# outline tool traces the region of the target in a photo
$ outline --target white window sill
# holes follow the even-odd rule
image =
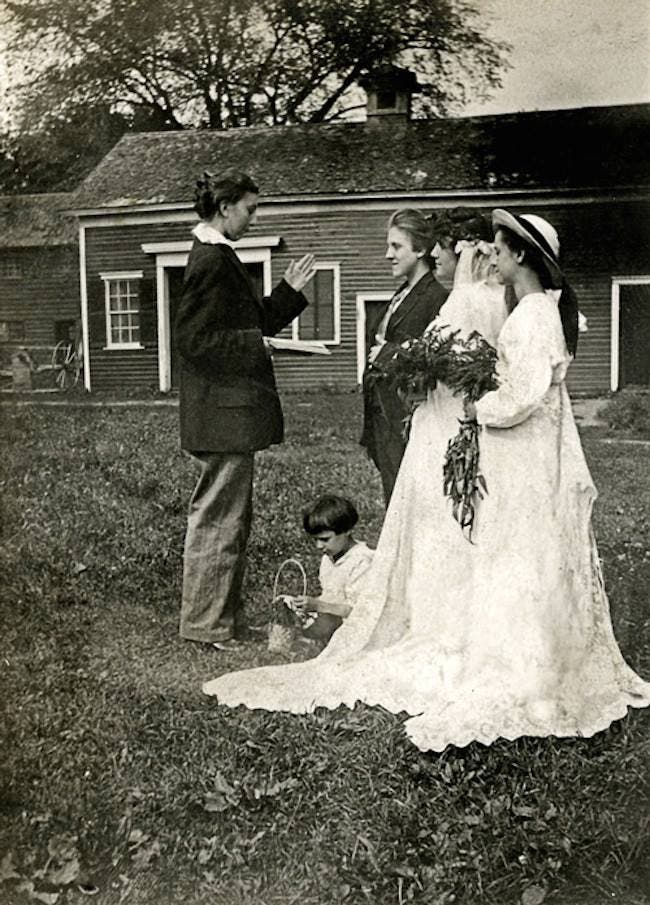
[[[302,340],[299,335],[291,338],[307,343],[313,343],[318,345],[331,346],[338,346],[341,344],[340,340],[316,340],[312,339],[308,340]]]
[[[128,350],[142,350],[146,347],[139,343],[125,343],[123,344],[112,344],[104,346],[103,349],[105,351]]]

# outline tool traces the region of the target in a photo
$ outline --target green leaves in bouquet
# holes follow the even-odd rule
[[[443,469],[443,493],[452,500],[452,515],[459,523],[463,531],[467,530],[468,540],[472,541],[472,532],[476,511],[477,500],[482,499],[488,491],[485,479],[479,471],[479,437],[480,427],[475,420],[460,421],[460,429],[457,435],[450,440],[447,447]]]
[[[439,380],[444,380],[454,356],[454,345],[457,341],[458,331],[453,332],[435,328],[428,331],[421,337],[408,340],[399,347],[386,367],[386,376],[391,379],[396,388],[406,394],[435,389]]]
[[[482,396],[498,387],[498,383],[496,375],[497,353],[495,348],[483,338],[481,334],[475,331],[466,339],[456,337],[453,353],[447,363],[447,372],[443,379],[456,395],[462,395],[467,401],[474,402],[478,401]]]

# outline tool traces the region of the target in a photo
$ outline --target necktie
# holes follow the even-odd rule
[[[377,330],[376,335],[377,340],[381,342],[384,340],[388,324],[392,315],[404,298],[408,292],[410,287],[407,286],[395,294],[391,300],[383,318]]]

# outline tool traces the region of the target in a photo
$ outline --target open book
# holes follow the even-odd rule
[[[323,343],[316,341],[305,341],[274,337],[264,337],[265,343],[275,351],[280,352],[289,352],[303,354],[330,355],[330,351]]]

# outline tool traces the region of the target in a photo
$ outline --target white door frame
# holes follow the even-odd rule
[[[171,332],[169,302],[169,280],[168,269],[172,267],[186,267],[189,251],[179,251],[177,252],[166,252],[156,254],[156,289],[158,336],[158,356],[159,390],[167,393],[171,388]]]
[[[156,288],[159,388],[161,392],[168,392],[171,388],[171,330],[169,310],[169,280],[167,269],[173,267],[185,267],[188,259],[191,243],[186,242],[143,245],[143,250],[149,253],[154,253],[156,258]],[[272,285],[271,247],[267,244],[259,247],[236,247],[237,255],[243,263],[263,263],[263,290],[265,295],[270,294]],[[269,242],[269,237],[262,241]]]
[[[372,292],[357,293],[356,298],[356,337],[357,359],[357,383],[361,385],[366,362],[365,336],[366,324],[366,310],[365,306],[367,301],[385,301],[389,302],[394,293],[390,291]]]
[[[611,343],[610,366],[610,387],[612,392],[618,391],[620,382],[620,286],[625,285],[650,285],[650,275],[637,275],[633,276],[618,276],[612,277],[611,316]]]

